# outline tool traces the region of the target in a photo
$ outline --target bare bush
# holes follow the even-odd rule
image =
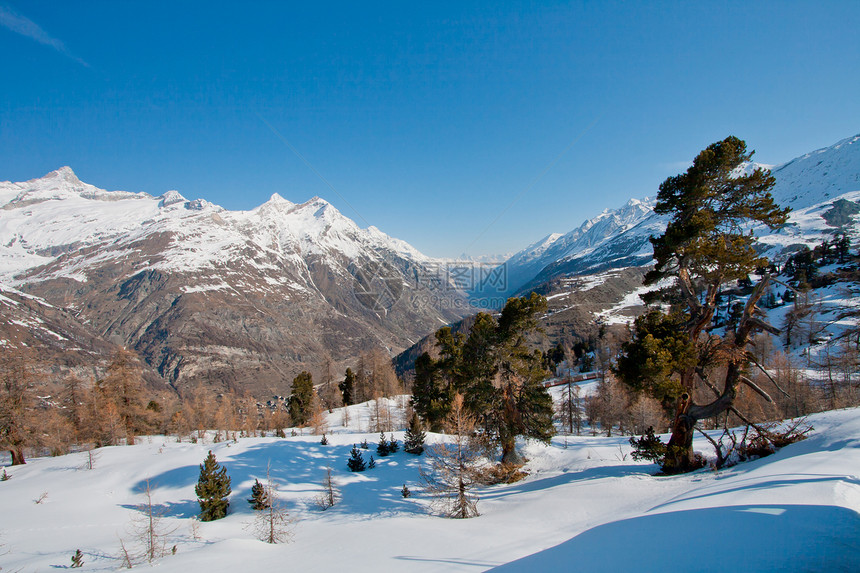
[[[459,518],[469,518],[479,515],[477,508],[478,497],[470,492],[474,487],[483,482],[483,474],[477,466],[481,455],[481,450],[471,438],[475,427],[475,420],[467,412],[463,404],[463,396],[457,393],[454,398],[451,412],[447,419],[449,432],[453,435],[454,441],[450,444],[433,444],[426,449],[430,469],[422,467],[420,473],[426,492],[432,496],[434,509],[448,517]]]

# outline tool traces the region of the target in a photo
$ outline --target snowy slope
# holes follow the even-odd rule
[[[75,549],[83,550],[86,570],[105,571],[119,568],[119,537],[135,549],[129,529],[139,512],[140,488],[148,478],[154,488],[154,502],[163,513],[168,545],[178,549],[155,564],[161,571],[281,570],[287,563],[291,569],[317,571],[482,571],[507,564],[502,570],[523,571],[585,570],[590,571],[664,571],[667,546],[680,569],[700,571],[856,571],[860,566],[860,409],[822,413],[809,418],[816,429],[806,441],[786,447],[777,454],[715,473],[706,470],[679,477],[655,477],[656,466],[630,461],[627,438],[583,437],[556,438],[550,447],[532,443],[525,446],[530,476],[518,483],[481,488],[478,508],[482,516],[468,520],[449,520],[430,514],[418,482],[418,466],[425,459],[400,452],[377,461],[377,468],[356,475],[345,470],[350,446],[367,438],[373,444],[377,435],[368,433],[368,405],[351,406],[350,427],[340,425],[341,411],[330,415],[330,446],[319,445],[319,436],[241,439],[237,442],[190,444],[156,436],[135,446],[102,448],[92,470],[84,469],[86,453],[32,460],[25,466],[5,468],[12,479],[0,483],[0,503],[6,516],[0,524],[1,566],[6,570],[39,571],[68,566]],[[280,496],[294,520],[292,543],[272,546],[256,540],[249,528],[254,515],[245,501],[255,478],[263,478],[269,461]],[[231,513],[223,520],[198,524],[196,540],[192,534],[197,505],[193,491],[200,463],[210,448],[232,477]],[[313,504],[326,467],[330,465],[344,500],[325,512]],[[399,495],[404,483],[416,494],[407,500]],[[673,539],[684,539],[684,551],[676,550]],[[708,454],[705,441],[695,443]],[[445,439],[431,434],[430,441]]]
[[[772,169],[772,173],[777,182],[773,190],[774,197],[780,205],[789,206],[796,210],[834,199],[847,192],[860,191],[860,134],[839,141],[831,146],[811,152]]]
[[[584,222],[577,228],[565,234],[551,234],[510,257],[504,264],[507,277],[507,288],[504,294],[514,294],[538,275],[548,266],[589,255],[606,242],[626,233],[646,219],[653,213],[654,200],[646,198],[642,200],[632,199],[619,209],[607,209],[597,216]]]

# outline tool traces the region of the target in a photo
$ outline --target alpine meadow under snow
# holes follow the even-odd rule
[[[372,403],[351,406],[346,428],[341,410],[329,414],[328,445],[320,445],[320,436],[250,438],[193,444],[159,436],[141,439],[137,445],[101,448],[89,469],[87,452],[31,460],[27,465],[7,469],[8,480],[0,482],[2,565],[4,571],[36,571],[68,567],[76,550],[81,549],[86,570],[117,570],[124,560],[120,539],[128,552],[144,563],[135,529],[145,511],[143,490],[148,482],[167,554],[153,563],[162,571],[257,570],[285,567],[311,571],[480,571],[496,568],[513,571],[584,570],[593,571],[666,571],[662,535],[672,531],[684,538],[684,550],[673,555],[675,565],[689,571],[857,571],[860,566],[860,408],[827,412],[808,417],[814,429],[806,440],[787,446],[773,455],[717,472],[703,470],[682,476],[657,477],[655,464],[631,461],[627,437],[557,436],[550,445],[523,444],[529,474],[523,481],[478,489],[480,518],[453,521],[433,514],[420,490],[419,468],[427,459],[400,451],[376,460],[376,467],[357,474],[346,470],[351,446],[367,439],[372,454],[377,434],[367,432]],[[265,479],[268,464],[277,494],[289,515],[290,543],[271,545],[258,541],[253,533],[254,513],[247,501],[255,479]],[[198,505],[194,491],[199,465],[210,449],[233,480],[228,517],[208,523],[197,521]],[[317,503],[328,466],[341,500],[325,511]],[[445,435],[428,434],[428,444],[448,439]],[[696,447],[708,454],[709,444],[699,437]],[[400,494],[404,484],[415,493],[407,499]],[[403,432],[392,433],[402,444]]]

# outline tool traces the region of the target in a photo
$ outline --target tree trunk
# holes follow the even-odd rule
[[[502,453],[501,464],[520,465],[524,464],[524,460],[520,454],[516,451],[515,442],[515,438],[502,438]]]
[[[692,403],[690,396],[686,391],[680,398],[672,428],[672,433],[668,444],[665,458],[662,465],[662,471],[667,474],[685,473],[694,469],[695,461],[692,444],[695,424],[696,420],[691,420],[688,412]]]
[[[744,366],[748,361],[744,358],[738,358],[728,363],[722,392],[711,403],[701,406],[693,404],[691,391],[684,392],[680,398],[665,459],[662,468],[664,473],[671,474],[688,472],[697,469],[697,465],[692,445],[695,425],[700,420],[715,417],[731,408],[737,394],[737,388]],[[779,334],[779,330],[755,318],[756,305],[770,281],[770,276],[766,275],[755,288],[747,301],[732,342],[736,355],[743,356],[750,334],[757,328],[766,330],[773,334]],[[695,369],[690,369],[689,382]],[[682,383],[688,381],[682,377]],[[685,384],[685,388],[693,388]]]
[[[23,465],[26,463],[23,448],[17,447],[9,450],[11,455],[12,462],[11,465]]]

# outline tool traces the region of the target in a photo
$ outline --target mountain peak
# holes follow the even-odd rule
[[[185,197],[181,195],[178,191],[174,190],[169,190],[159,197],[159,207],[164,207],[178,203],[184,203],[187,201]]]
[[[50,172],[40,179],[57,179],[72,184],[80,184],[82,183],[70,166],[63,166],[58,169]]]

